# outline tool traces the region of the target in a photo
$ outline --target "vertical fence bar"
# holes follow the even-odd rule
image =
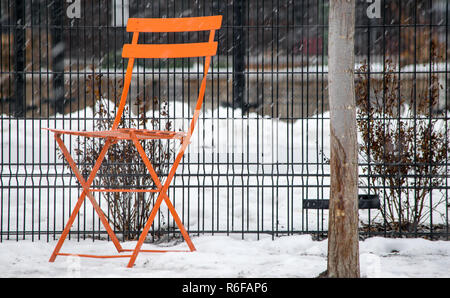
[[[14,67],[14,78],[15,106],[14,111],[15,117],[20,118],[24,116],[25,112],[26,100],[25,96],[26,96],[25,88],[26,84],[25,77],[25,54],[26,56],[25,47],[25,26],[26,22],[25,15],[25,0],[18,0],[14,2],[14,53],[15,60]]]
[[[448,51],[449,19],[449,1],[446,1],[445,26],[445,84],[446,88],[445,93],[445,109],[447,110],[449,106],[448,95]],[[449,211],[450,207],[448,190],[449,191],[448,177],[446,177],[445,188],[445,198],[446,196],[445,203],[446,207],[445,214],[445,219],[446,223],[445,227],[446,235],[446,239],[448,242],[450,233],[449,232]],[[447,140],[449,139],[448,134],[448,124],[449,120],[448,116],[450,116],[446,110],[444,120],[445,118],[445,139]],[[445,160],[445,169],[447,173],[449,172],[448,153]]]
[[[233,59],[233,107],[235,108],[239,107],[244,110],[245,99],[244,101],[245,91],[245,77],[244,73],[245,69],[245,57],[247,44],[246,43],[246,38],[244,32],[244,21],[246,13],[245,7],[244,0],[235,0],[233,3],[233,43],[232,47]]]
[[[63,20],[64,16],[63,12],[64,4],[63,0],[54,0],[51,9],[51,47],[52,45],[51,52],[52,69],[53,79],[53,97],[50,102],[53,102],[55,111],[63,113],[64,107],[64,64],[65,44],[63,38]]]

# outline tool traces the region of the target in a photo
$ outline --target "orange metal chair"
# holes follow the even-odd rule
[[[56,140],[75,175],[80,183],[83,190],[75,206],[49,261],[53,262],[59,255],[73,255],[83,257],[106,258],[129,257],[128,267],[133,267],[139,252],[158,252],[179,251],[183,250],[140,250],[161,204],[164,199],[189,249],[182,252],[196,251],[190,238],[167,194],[168,189],[178,166],[188,145],[198,119],[203,101],[206,85],[206,79],[212,56],[216,54],[218,44],[214,40],[215,30],[221,29],[222,15],[204,17],[151,19],[145,18],[129,18],[126,31],[133,32],[131,44],[125,44],[121,56],[129,59],[125,77],[125,81],[118,109],[111,130],[107,131],[70,131],[45,128],[53,132]],[[123,128],[118,128],[124,109],[131,81],[134,62],[135,58],[187,58],[190,57],[204,57],[204,71],[197,102],[188,132],[181,132]],[[92,192],[159,192],[157,199],[134,249],[123,249],[92,193]],[[90,188],[106,154],[109,147],[119,140],[129,140],[134,143],[157,188],[144,190],[140,189],[96,189]],[[60,249],[87,195],[118,252],[132,252],[131,254],[97,255],[60,253]],[[62,134],[101,138],[105,138],[105,144],[99,155],[87,180],[83,178],[68,150],[61,139]],[[151,163],[139,141],[148,139],[178,139],[181,143],[181,147],[169,172],[164,185],[160,181]],[[200,43],[168,44],[138,44],[139,32],[186,32],[188,31],[209,31],[209,41]]]

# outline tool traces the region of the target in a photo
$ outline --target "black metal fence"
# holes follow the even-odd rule
[[[221,14],[223,18],[222,28],[216,35],[219,51],[212,61],[202,114],[191,145],[178,171],[169,195],[191,235],[210,234],[237,234],[243,236],[269,234],[273,236],[303,233],[325,236],[328,227],[326,205],[329,192],[329,122],[327,80],[327,47],[328,1],[256,0],[213,1],[73,0],[0,0],[1,56],[1,164],[0,239],[55,239],[62,230],[81,191],[67,164],[58,154],[52,135],[41,128],[95,129],[114,117],[113,111],[120,95],[125,69],[120,50],[131,37],[125,30],[128,17],[183,17]],[[422,236],[448,240],[449,234],[449,134],[448,67],[449,1],[357,1],[356,38],[356,90],[360,137],[360,194],[381,202],[380,208],[369,208],[378,204],[360,204],[361,236]],[[193,111],[202,73],[200,59],[185,59],[178,61],[138,61],[134,73],[125,125],[169,127],[173,130],[185,129]],[[111,221],[122,221],[113,227],[125,236],[132,234],[131,222],[118,217],[135,217],[151,207],[152,197],[128,197],[124,194],[116,197],[96,196]],[[106,237],[99,220],[87,201],[71,230],[70,237],[77,239]],[[128,184],[147,186],[143,174],[133,167],[139,160],[118,163],[110,158],[95,183],[99,187],[105,180],[119,184],[113,169],[127,169]],[[92,165],[90,158],[97,143],[76,138],[66,138],[65,142],[86,173]],[[176,237],[175,225],[167,210],[161,210],[151,233],[154,239]],[[204,38],[203,32],[188,34],[145,34],[141,42],[188,42]],[[145,148],[160,147],[159,158],[151,161],[160,165],[162,176],[177,144],[152,143]],[[120,147],[119,154],[128,155],[127,147]],[[143,114],[152,121],[148,125],[142,118]]]

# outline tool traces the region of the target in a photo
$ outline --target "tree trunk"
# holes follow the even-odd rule
[[[328,254],[327,277],[338,277],[347,278],[360,276],[359,263],[358,222],[358,188],[357,184],[358,178],[356,111],[354,81],[354,41],[355,19],[355,0],[330,0],[329,21],[329,71],[328,75],[330,112],[330,167],[331,181],[329,215]]]

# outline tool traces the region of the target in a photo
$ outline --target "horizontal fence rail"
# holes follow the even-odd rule
[[[238,235],[242,238],[299,234],[311,234],[319,240],[327,236],[330,169],[327,41],[328,37],[328,1],[254,0],[214,1],[189,1],[93,0],[77,1],[51,0],[0,0],[1,55],[0,68],[0,126],[2,137],[0,152],[0,241],[29,239],[50,241],[58,238],[82,189],[56,146],[53,135],[42,128],[91,131],[108,129],[113,121],[123,85],[127,59],[122,57],[122,46],[131,42],[132,32],[127,32],[127,20],[139,18],[168,18],[169,32],[142,32],[138,37],[141,48],[155,49],[160,44],[193,43],[176,48],[208,44],[209,31],[179,33],[183,26],[172,22],[169,18],[223,15],[222,27],[216,33],[213,45],[218,53],[212,59],[207,81],[204,105],[189,148],[178,169],[168,194],[190,235]],[[420,237],[449,240],[449,102],[448,97],[449,1],[357,1],[355,37],[355,87],[358,114],[360,221],[361,236]],[[192,119],[204,69],[201,57],[145,60],[125,47],[125,57],[137,57],[123,123],[125,127],[186,132]],[[145,166],[127,140],[113,146],[92,186],[93,193],[114,229],[125,240],[136,239],[155,200],[152,181],[146,173]],[[103,140],[66,135],[64,141],[86,179],[89,174]],[[85,201],[68,237],[74,239],[107,239],[107,234],[90,203]],[[163,182],[180,142],[147,140],[143,146]],[[168,209],[163,204],[150,231],[151,241],[169,241],[181,238]],[[104,193],[103,189],[140,189],[139,193],[121,192]],[[131,21],[128,31],[140,22]]]

